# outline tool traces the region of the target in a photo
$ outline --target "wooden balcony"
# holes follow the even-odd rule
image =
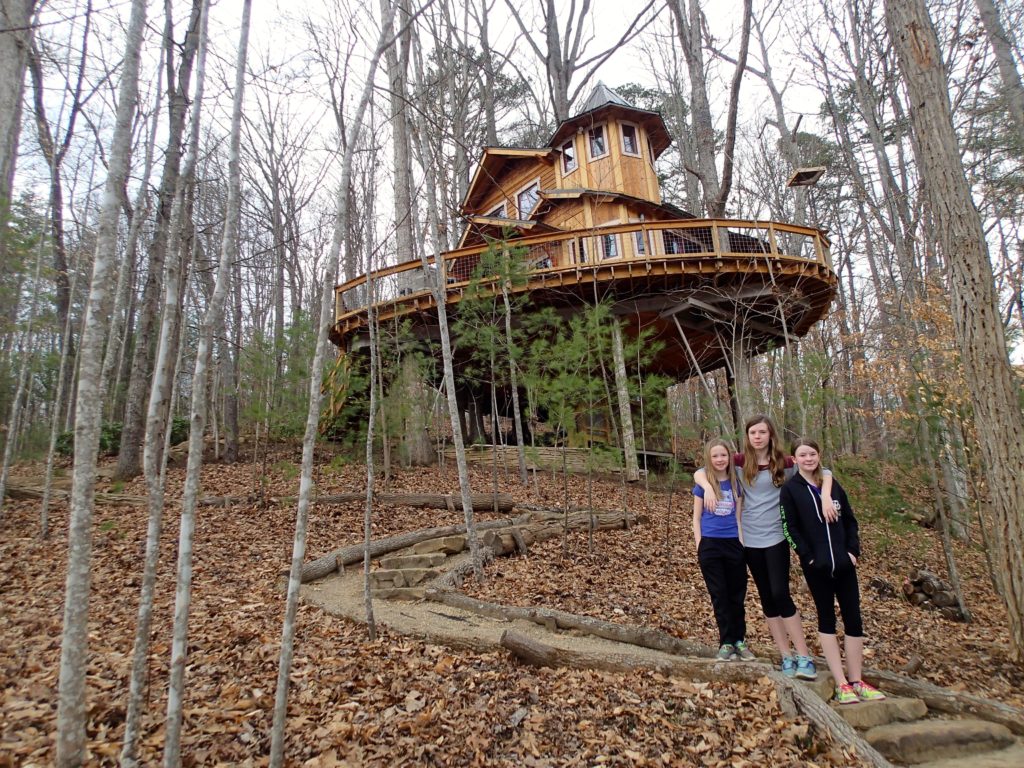
[[[648,330],[665,344],[651,368],[680,379],[721,366],[730,353],[755,354],[805,334],[828,310],[836,292],[837,279],[831,267],[828,237],[820,230],[769,221],[681,219],[542,233],[510,241],[509,246],[526,249],[530,273],[515,292],[529,292],[531,307],[554,306],[564,317],[597,300],[609,300],[631,334]],[[372,273],[374,305],[381,322],[408,317],[417,336],[425,341],[437,338],[436,309],[431,285],[439,268],[448,311],[455,313],[486,246],[449,251],[423,268],[421,261],[404,263]],[[346,353],[365,347],[367,335],[367,277],[363,275],[336,287],[336,321],[330,337]],[[500,291],[500,285],[484,276],[482,289]]]

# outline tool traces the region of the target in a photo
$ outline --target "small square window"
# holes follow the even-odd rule
[[[592,128],[588,132],[588,141],[590,158],[595,159],[606,155],[608,151],[605,133],[605,125],[600,125]]]
[[[630,124],[622,123],[620,127],[622,135],[623,154],[640,157],[640,146],[636,126]]]
[[[562,168],[563,174],[567,174],[577,169],[578,165],[574,141],[568,141],[561,147],[562,157]]]

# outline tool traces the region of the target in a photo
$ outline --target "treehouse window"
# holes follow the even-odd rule
[[[590,159],[593,160],[604,156],[608,154],[608,150],[604,125],[599,125],[592,128],[588,131],[588,146]]]
[[[646,254],[646,243],[643,231],[638,231],[634,233],[634,240],[635,252],[638,257]]]
[[[505,218],[505,204],[503,203],[486,215],[491,218]]]
[[[602,259],[612,259],[619,258],[619,251],[617,235],[609,234],[599,236]]]
[[[527,219],[539,199],[539,181],[535,181],[517,194],[517,203],[520,219]]]
[[[563,174],[567,174],[577,169],[578,165],[576,154],[574,141],[568,141],[561,147],[562,157],[562,168]]]
[[[647,145],[649,160],[653,166],[655,162],[655,156],[652,143],[651,145],[650,137],[647,140]]]
[[[622,137],[622,150],[625,155],[640,157],[640,145],[636,126],[628,123],[621,123],[620,126]]]
[[[571,240],[567,242],[569,257],[569,262],[576,264],[585,263],[587,260],[585,242],[581,238],[576,240]]]

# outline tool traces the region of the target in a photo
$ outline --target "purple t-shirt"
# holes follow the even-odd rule
[[[703,508],[700,520],[701,537],[720,538],[739,538],[736,514],[736,501],[730,482],[726,480],[721,480],[717,503],[714,511]],[[697,484],[693,491],[695,496],[703,499],[705,493],[703,488]]]

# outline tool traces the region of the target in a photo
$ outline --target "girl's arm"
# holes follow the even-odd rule
[[[823,468],[822,472],[823,476],[821,491],[822,511],[825,518],[826,522],[834,522],[839,518],[839,514],[835,507],[832,497],[833,476],[830,470]]]
[[[700,520],[703,509],[703,499],[694,493],[693,502],[693,506],[692,529],[696,545],[698,548],[701,540]]]
[[[845,490],[840,487],[837,490],[844,513],[842,518],[848,553],[851,555],[851,559],[855,566],[861,554],[861,548],[859,536],[859,525],[854,514]]]
[[[736,511],[736,516],[738,535],[741,545],[744,545],[742,527],[742,511],[743,497],[734,492]]]
[[[799,529],[797,518],[796,506],[794,502],[788,486],[784,486],[781,490],[779,498],[783,532],[786,539],[792,549],[801,557],[809,556],[810,549]]]
[[[712,485],[708,479],[704,468],[698,468],[694,474],[694,482],[702,488],[704,492],[704,498],[703,503],[710,513],[716,509],[718,499],[717,494],[717,488]]]

